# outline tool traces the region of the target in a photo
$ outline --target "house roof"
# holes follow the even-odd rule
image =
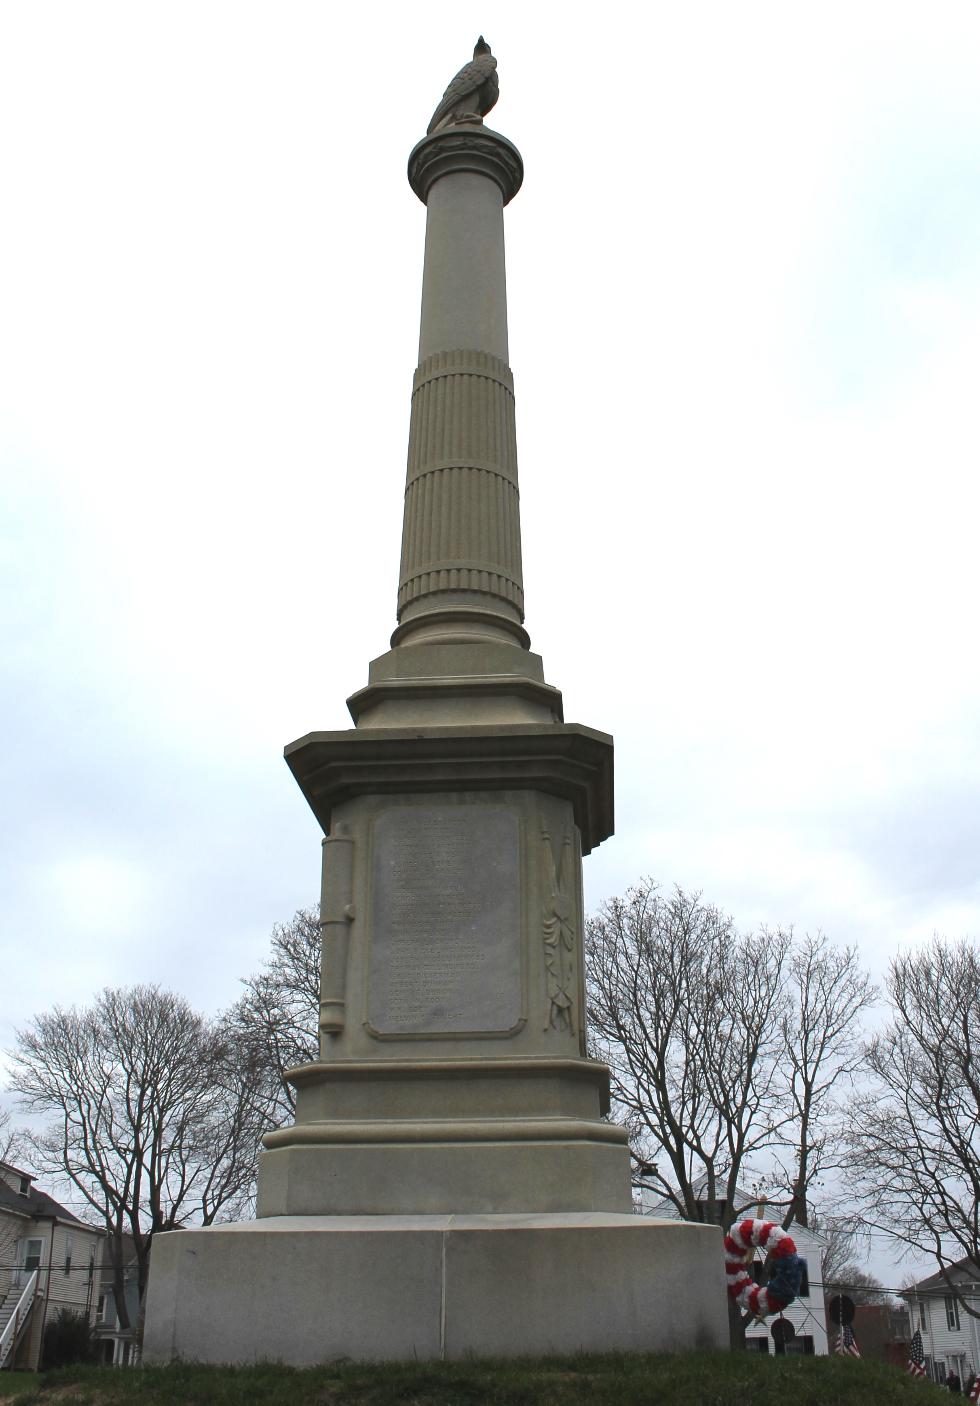
[[[947,1273],[949,1279],[960,1285],[973,1284],[980,1284],[980,1266],[965,1256],[948,1267]],[[903,1290],[901,1296],[906,1297],[915,1292],[927,1293],[948,1291],[947,1277],[941,1270],[919,1281],[907,1289]]]
[[[81,1221],[48,1194],[32,1187],[27,1194],[19,1194],[0,1180],[0,1209],[35,1218],[52,1218],[91,1230],[95,1228]]]
[[[743,1208],[739,1213],[740,1218],[758,1218],[761,1210],[761,1216],[780,1223],[787,1207],[785,1202],[768,1207],[765,1198],[760,1198],[758,1194],[746,1191],[741,1185],[735,1185],[736,1204]],[[803,1227],[795,1219],[791,1224],[791,1233],[803,1232],[818,1245],[826,1246],[829,1242],[825,1233],[809,1227]],[[642,1211],[644,1215],[662,1215],[672,1219],[679,1214],[668,1200],[651,1203],[649,1210]],[[693,1188],[698,1198],[703,1199],[707,1184],[707,1178],[703,1177],[694,1183]],[[727,1199],[720,1195],[715,1198],[721,1204]]]
[[[13,1173],[20,1178],[27,1178],[33,1181],[33,1175],[27,1171],[4,1161],[0,1160],[0,1169]]]

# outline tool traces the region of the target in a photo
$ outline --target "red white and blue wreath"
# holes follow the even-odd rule
[[[798,1295],[806,1262],[797,1254],[794,1240],[777,1224],[759,1219],[748,1219],[732,1226],[724,1241],[726,1256],[726,1276],[729,1293],[738,1305],[760,1319],[786,1308]],[[760,1248],[770,1261],[772,1268],[770,1279],[764,1287],[754,1283],[746,1264],[746,1253],[754,1247]]]

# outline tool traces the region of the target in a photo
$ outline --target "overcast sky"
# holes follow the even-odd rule
[[[23,1019],[56,1003],[86,1002],[103,985],[158,980],[210,1011],[229,1003],[266,951],[269,928],[318,896],[320,831],[281,759],[283,745],[310,730],[350,726],[345,704],[393,629],[412,369],[416,361],[424,211],[404,180],[407,154],[481,30],[498,56],[502,96],[490,122],[522,148],[527,177],[506,216],[511,359],[516,378],[528,630],[571,720],[612,732],[616,740],[617,832],[585,864],[589,907],[644,875],[702,890],[744,925],[791,924],[857,945],[877,973],[900,944],[980,933],[977,418],[980,342],[980,11],[975,4],[468,4],[33,3],[0,8],[0,463],[3,480],[0,645],[3,794],[0,1046]]]

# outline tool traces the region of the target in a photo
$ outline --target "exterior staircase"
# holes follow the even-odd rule
[[[17,1347],[28,1325],[37,1294],[39,1276],[36,1270],[31,1272],[24,1283],[11,1288],[0,1305],[0,1370],[12,1367]]]

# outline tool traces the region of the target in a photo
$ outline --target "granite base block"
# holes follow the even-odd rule
[[[178,1359],[215,1363],[244,1363],[269,1360],[302,1367],[342,1359],[361,1361],[536,1356],[723,1348],[729,1340],[721,1235],[717,1228],[610,1213],[524,1215],[270,1217],[252,1222],[162,1234],[154,1238],[143,1353],[146,1364]]]
[[[451,1206],[456,1214],[557,1214],[571,1201],[588,1212],[622,1212],[629,1203],[628,1165],[624,1145],[583,1140],[578,1142],[499,1142],[390,1144],[374,1145],[281,1147],[263,1153],[258,1202],[260,1218],[364,1215],[380,1217],[408,1210],[428,1216],[447,1215]],[[609,1125],[589,1125],[601,1132]]]

